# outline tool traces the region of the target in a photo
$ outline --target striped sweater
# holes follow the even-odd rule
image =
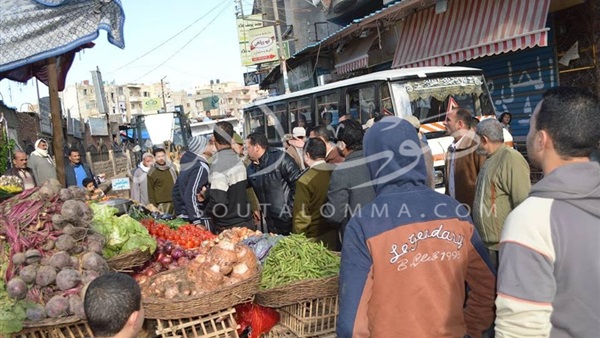
[[[500,244],[500,266],[498,276],[498,285],[496,329],[496,337],[550,337],[554,338],[573,337],[598,337],[600,330],[600,266],[597,249],[600,238],[600,165],[594,162],[568,164],[554,170],[533,187],[529,197],[509,215],[504,226]]]

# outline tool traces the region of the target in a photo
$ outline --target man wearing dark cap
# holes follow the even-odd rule
[[[186,218],[190,222],[196,224],[201,224],[212,231],[212,223],[209,216],[206,213],[206,201],[200,202],[197,196],[203,194],[208,185],[209,171],[209,165],[205,157],[204,153],[209,144],[208,139],[204,136],[193,136],[188,143],[188,149],[183,154],[180,161],[180,174],[173,188],[173,200],[176,214]]]

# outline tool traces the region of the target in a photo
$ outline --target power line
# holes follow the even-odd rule
[[[222,5],[222,3],[214,7],[209,11],[199,18],[178,32],[174,35],[170,37],[145,53],[131,61],[108,73],[113,73],[126,67],[157,50],[157,49],[161,47],[190,28],[192,26],[198,22],[206,17],[220,6]]]
[[[227,8],[228,10],[227,2],[223,2],[222,4],[226,4],[225,5],[222,10],[218,13],[216,17],[215,17],[194,36],[189,40],[180,48],[168,57],[167,59],[151,70],[143,75],[135,79],[133,82],[135,82],[151,73],[157,69],[162,66],[175,56],[182,50],[186,47],[201,34],[223,13]]]

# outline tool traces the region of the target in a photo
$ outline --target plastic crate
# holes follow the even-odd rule
[[[198,337],[207,338],[239,338],[236,331],[238,326],[234,318],[235,308],[231,308],[208,315],[179,319],[156,319],[156,335],[165,338],[169,337],[186,338]]]
[[[295,336],[300,338],[321,336],[335,334],[338,311],[338,295],[334,296],[319,298],[282,307],[279,310],[281,316],[280,323],[291,331]]]

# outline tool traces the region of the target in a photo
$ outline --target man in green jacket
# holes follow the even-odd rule
[[[497,267],[498,257],[498,245],[504,222],[509,213],[527,197],[531,188],[530,181],[530,171],[528,163],[519,152],[505,145],[501,123],[495,119],[487,119],[480,122],[476,127],[476,133],[479,137],[480,141],[477,152],[482,155],[487,157],[478,175],[473,208],[473,217],[474,223],[482,239],[490,254],[492,261]]]
[[[153,152],[155,159],[155,163],[150,169],[147,174],[147,184],[148,198],[149,202],[158,208],[163,213],[174,213],[172,190],[178,175],[177,171],[173,166],[171,162],[168,162],[165,150],[161,148],[157,148]]]
[[[293,216],[293,233],[304,233],[308,238],[312,238],[317,241],[322,241],[325,246],[332,250],[340,251],[339,242],[338,227],[329,223],[322,213],[323,206],[327,201],[327,196],[330,179],[334,166],[325,162],[326,152],[326,144],[319,138],[312,138],[307,141],[304,150],[304,161],[310,168],[296,181],[296,190],[294,199]]]

